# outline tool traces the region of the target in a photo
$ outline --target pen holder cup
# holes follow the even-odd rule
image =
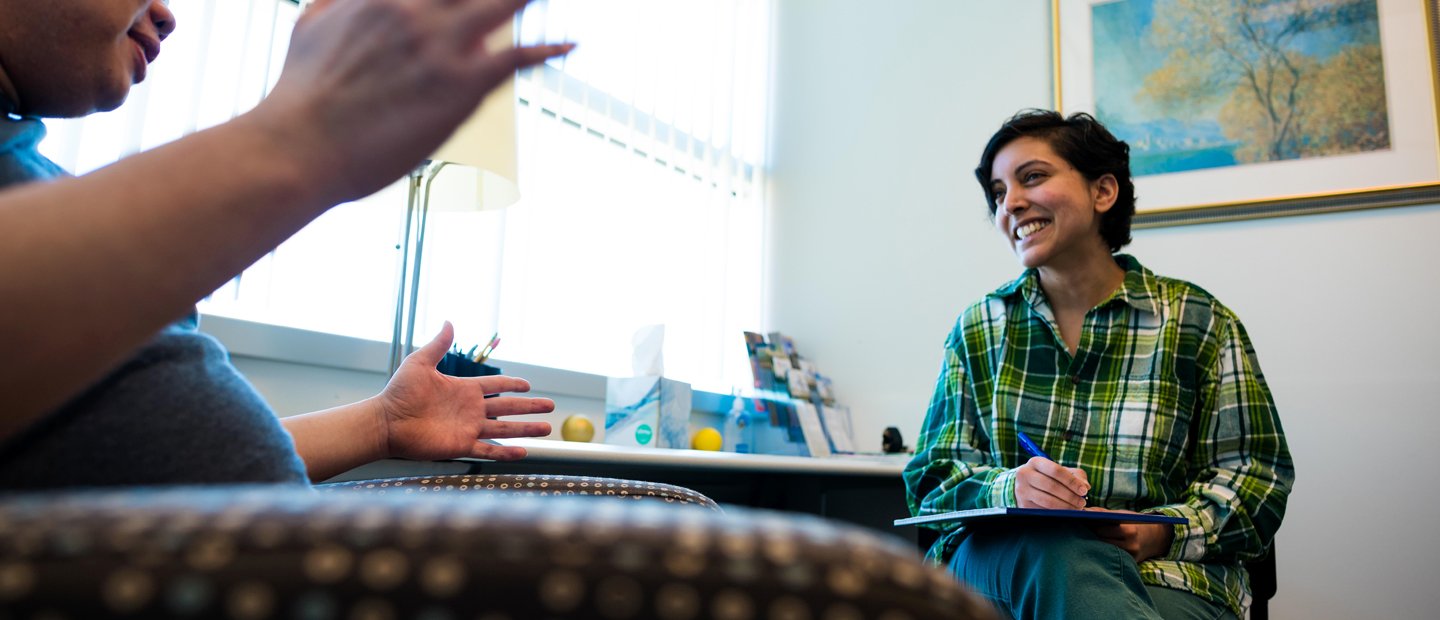
[[[451,352],[446,354],[437,365],[437,370],[443,374],[460,377],[488,376],[501,374],[501,370],[497,367],[474,361],[464,355]]]

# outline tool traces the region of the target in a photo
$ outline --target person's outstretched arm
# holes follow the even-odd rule
[[[510,396],[505,394],[529,392],[530,386],[525,380],[506,376],[455,377],[442,374],[435,369],[453,342],[453,327],[447,322],[435,339],[407,357],[382,393],[361,402],[280,420],[292,437],[311,481],[320,482],[358,466],[385,458],[405,458],[413,460],[441,460],[468,457],[510,461],[526,456],[524,447],[493,445],[483,439],[546,436],[551,430],[549,422],[502,421],[504,416],[553,412],[555,405],[551,399]]]
[[[527,0],[453,0],[445,3],[404,0],[319,0],[297,24],[283,72],[272,94],[252,111],[234,120],[78,178],[23,186],[0,195],[0,333],[0,390],[7,398],[0,420],[0,439],[10,437],[90,384],[169,322],[331,206],[371,193],[400,177],[435,149],[496,85],[520,68],[568,51],[569,46],[552,45],[486,52],[484,36],[522,7]]]

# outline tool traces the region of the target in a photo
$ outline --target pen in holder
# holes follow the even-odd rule
[[[452,351],[444,356],[437,365],[437,370],[443,374],[460,377],[488,376],[501,374],[501,370],[497,367],[473,360],[464,354]]]

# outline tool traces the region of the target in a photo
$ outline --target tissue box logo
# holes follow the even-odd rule
[[[604,442],[608,444],[644,447],[673,448],[687,448],[689,417],[691,409],[692,392],[689,384],[656,376],[644,376],[628,378],[609,378],[607,382],[605,428]]]

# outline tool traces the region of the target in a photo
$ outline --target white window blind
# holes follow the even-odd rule
[[[549,0],[536,3],[522,15],[518,30],[521,42],[575,40],[581,45],[571,55],[523,73],[519,78],[522,203],[507,214],[500,326],[507,354],[521,360],[613,375],[631,374],[630,337],[644,324],[666,324],[666,374],[715,390],[751,382],[741,332],[760,328],[763,283],[765,138],[768,107],[771,3],[767,0]],[[520,341],[509,351],[511,335]]]
[[[460,345],[483,343],[499,331],[497,358],[614,376],[631,374],[630,335],[643,324],[667,325],[666,374],[714,391],[750,383],[740,332],[760,328],[763,279],[765,157],[772,0],[539,0],[523,13],[516,32],[522,42],[574,40],[581,46],[568,57],[522,73],[517,79],[521,201],[505,211],[431,212],[415,338],[423,342],[447,319],[455,323]],[[171,4],[179,23],[147,80],[120,110],[78,121],[51,122],[46,154],[80,173],[232,117],[254,105],[276,78],[297,10],[290,1],[187,0]],[[202,303],[202,312],[388,342],[393,321],[404,191],[400,183],[372,197],[333,209]]]

